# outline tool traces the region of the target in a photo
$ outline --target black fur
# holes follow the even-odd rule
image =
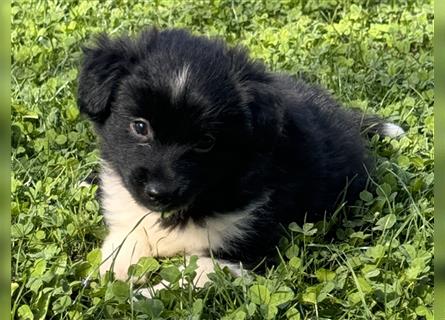
[[[94,47],[84,49],[84,59],[79,78],[78,104],[82,112],[91,118],[101,139],[102,156],[122,177],[126,187],[140,204],[157,211],[176,211],[174,215],[163,220],[164,227],[179,227],[190,219],[199,223],[206,216],[216,213],[227,213],[244,208],[265,193],[270,192],[270,201],[256,212],[255,232],[249,233],[243,241],[238,243],[235,252],[213,252],[218,256],[253,264],[274,249],[280,234],[281,226],[293,221],[318,220],[335,208],[337,200],[347,186],[344,201],[352,202],[365,187],[369,162],[362,132],[365,124],[371,132],[376,132],[381,124],[379,118],[365,117],[358,111],[344,109],[323,89],[286,76],[269,72],[260,62],[250,60],[244,49],[227,47],[221,40],[195,36],[183,30],[169,30],[159,31],[152,29],[144,32],[136,39],[124,37],[113,40],[104,35],[99,37]],[[154,138],[144,143],[131,133],[130,126],[136,117],[148,120]],[[209,152],[199,152],[194,148],[208,133],[214,137],[215,143]],[[147,195],[148,183],[163,191],[162,201],[152,201]],[[175,80],[186,67],[187,73],[184,89],[174,93]]]

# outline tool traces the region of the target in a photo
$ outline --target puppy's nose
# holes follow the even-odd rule
[[[146,185],[145,190],[146,193],[150,200],[156,202],[167,202],[169,199],[171,194],[168,189],[162,186],[161,184],[157,183],[150,183]]]

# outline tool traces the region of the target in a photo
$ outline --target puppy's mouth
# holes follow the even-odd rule
[[[183,215],[187,208],[182,208],[184,209],[180,209],[168,211],[161,211],[160,213],[161,219],[165,220],[174,218],[174,217]]]
[[[193,202],[194,197],[193,197],[187,201],[181,201],[181,203],[173,203],[173,202],[166,204],[152,203],[148,201],[143,205],[145,206],[152,211],[160,213],[162,219],[166,218],[165,219],[173,217],[177,215],[183,214],[190,207]]]
[[[187,206],[180,206],[182,207],[177,207],[173,209],[163,210],[159,210],[155,211],[160,215],[160,219],[166,221],[170,221],[180,219],[185,215],[189,207]]]
[[[172,215],[176,212],[183,211],[187,209],[188,205],[184,205],[166,204],[155,204],[149,202],[149,201],[145,203],[144,202],[144,206],[153,211],[161,213],[161,214]]]
[[[161,218],[163,219],[167,219],[174,216],[180,212],[176,211],[162,211],[161,214]]]

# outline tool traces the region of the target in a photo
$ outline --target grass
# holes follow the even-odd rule
[[[432,319],[433,289],[433,112],[432,1],[362,1],[356,0],[302,1],[181,1],[157,0],[144,3],[130,0],[108,1],[13,0],[12,5],[12,177],[11,185],[12,247],[11,317],[18,319],[357,319]],[[332,242],[320,224],[291,225],[280,246],[281,264],[263,276],[249,274],[243,278],[234,279],[223,271],[215,272],[212,283],[200,290],[189,287],[178,289],[179,277],[193,277],[193,265],[180,274],[181,257],[168,260],[143,259],[133,270],[136,274],[148,270],[152,284],[162,278],[171,281],[171,288],[160,292],[154,299],[135,298],[132,284],[98,277],[99,248],[105,232],[94,188],[81,188],[78,184],[99,165],[95,139],[89,123],[80,116],[76,107],[75,90],[80,48],[93,34],[104,31],[114,34],[137,32],[145,25],[186,27],[197,33],[222,36],[232,43],[240,43],[248,47],[254,57],[263,59],[270,69],[300,75],[331,90],[341,102],[386,117],[407,129],[406,135],[398,141],[373,139],[371,144],[378,159],[376,175],[348,213],[340,208]]]

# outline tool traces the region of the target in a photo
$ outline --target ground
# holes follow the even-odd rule
[[[12,317],[23,319],[382,319],[432,319],[433,289],[433,75],[432,39],[433,35],[433,17],[432,0],[382,1],[339,0],[293,1],[252,0],[178,1],[161,0],[144,2],[128,0],[111,1],[13,0],[12,5],[12,179],[11,183],[12,239]],[[97,144],[90,125],[79,113],[76,106],[76,78],[82,44],[87,44],[92,35],[105,31],[111,34],[134,33],[147,25],[162,27],[185,27],[196,33],[221,36],[231,43],[241,43],[249,49],[253,57],[262,59],[271,70],[291,73],[328,88],[346,107],[354,106],[387,118],[405,128],[407,134],[399,140],[373,138],[371,145],[377,159],[377,174],[349,212],[339,208],[336,224],[329,229],[334,238],[328,237],[322,223],[291,226],[280,248],[281,264],[263,276],[250,275],[236,280],[222,270],[215,273],[214,282],[202,289],[178,288],[179,277],[193,277],[193,268],[187,268],[182,275],[178,269],[181,259],[161,260],[145,259],[132,271],[137,274],[144,269],[149,271],[151,284],[163,279],[171,283],[171,289],[160,292],[153,300],[136,297],[131,284],[98,278],[99,248],[105,232],[94,187],[80,187],[79,183],[98,167]]]

